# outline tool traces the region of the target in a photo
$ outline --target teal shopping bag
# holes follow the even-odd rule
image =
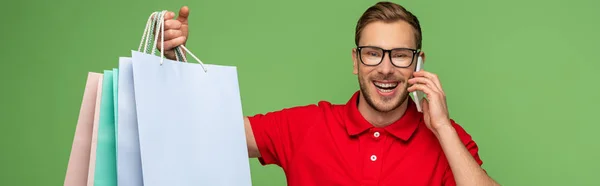
[[[101,99],[99,124],[98,129],[96,156],[96,165],[94,179],[94,186],[117,186],[116,177],[116,149],[115,126],[115,101],[114,76],[112,70],[105,70],[104,75]]]

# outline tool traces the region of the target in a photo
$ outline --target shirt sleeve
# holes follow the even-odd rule
[[[280,166],[285,169],[291,156],[293,155],[295,147],[301,143],[303,137],[312,126],[318,123],[318,119],[321,115],[321,109],[314,105],[308,105],[282,109],[278,111],[269,112],[265,114],[258,114],[248,117],[260,155],[261,155],[258,159],[262,165],[275,164]]]
[[[460,139],[478,164],[481,166],[483,163],[478,153],[478,147],[474,140],[472,139],[471,135],[466,132],[462,127],[453,120],[451,120],[452,124],[456,131]],[[449,165],[448,166],[444,175],[444,186],[454,186],[456,185],[454,177],[451,169]]]

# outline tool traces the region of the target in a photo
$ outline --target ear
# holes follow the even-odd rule
[[[358,64],[357,53],[357,49],[355,48],[353,48],[351,53],[353,62],[353,74],[357,75],[358,73]]]
[[[422,57],[423,64],[424,64],[426,60],[425,56],[425,52],[423,51],[419,51],[421,52],[417,55],[421,57]]]

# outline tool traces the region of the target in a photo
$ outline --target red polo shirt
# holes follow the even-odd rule
[[[364,119],[357,109],[358,90],[345,105],[338,105],[323,101],[315,105],[298,106],[264,114],[257,114],[249,118],[258,147],[262,157],[258,159],[263,165],[276,164],[283,168],[289,186],[340,185],[346,186],[359,185],[371,186],[378,185],[412,185],[416,186],[427,185],[456,185],[452,173],[443,151],[436,137],[425,125],[422,114],[416,110],[414,102],[410,98],[407,111],[400,119],[387,127],[377,128]],[[462,141],[478,163],[483,164],[477,153],[479,148],[466,131],[453,121],[451,121]]]

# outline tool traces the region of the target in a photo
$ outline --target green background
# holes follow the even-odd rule
[[[0,134],[0,185],[62,185],[88,71],[100,72],[118,66],[118,56],[130,56],[130,50],[137,49],[147,17],[153,11],[166,9],[177,12],[183,4],[191,8],[189,49],[206,63],[238,66],[244,113],[250,115],[326,100],[344,104],[358,87],[356,77],[352,73],[351,49],[353,45],[355,24],[360,15],[376,1],[268,0],[257,1],[177,0],[162,1],[154,0],[139,1],[107,0],[98,1],[40,0],[0,1],[3,17],[0,38],[1,59]],[[504,185],[598,185],[600,159],[600,140],[597,107],[600,100],[598,50],[600,46],[600,1],[589,0],[545,1],[508,0],[496,1],[462,0],[458,1],[432,0],[410,1],[396,1],[405,6],[419,17],[423,27],[424,47],[427,57],[425,68],[439,75],[447,94],[451,116],[469,132],[478,144],[485,168],[491,176]],[[260,167],[256,159],[251,159],[253,185],[285,185],[285,178],[280,168],[275,166]]]

